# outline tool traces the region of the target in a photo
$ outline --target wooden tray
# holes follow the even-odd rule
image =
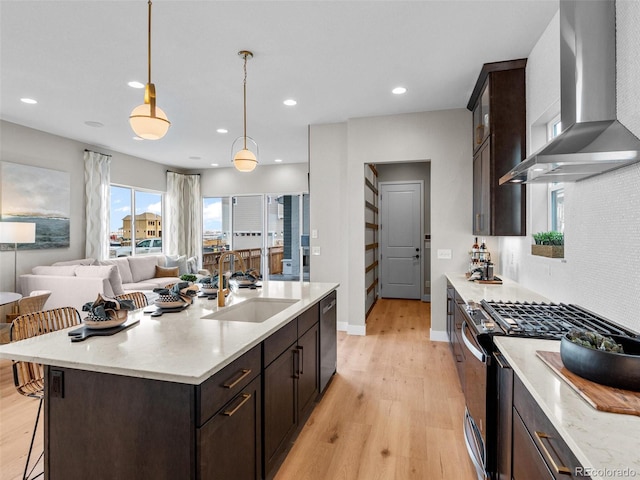
[[[564,365],[559,352],[537,351],[537,356],[581,396],[586,401],[597,410],[608,412],[640,416],[640,392],[619,389],[595,383],[579,376],[568,370]]]

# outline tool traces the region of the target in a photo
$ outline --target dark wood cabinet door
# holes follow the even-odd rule
[[[474,157],[473,168],[473,231],[474,235],[491,235],[491,216],[490,193],[491,189],[490,180],[490,143],[488,140]]]
[[[277,462],[278,454],[282,452],[286,446],[286,442],[295,428],[297,423],[296,382],[297,359],[296,344],[293,344],[271,363],[264,371],[263,377],[264,387],[264,395],[263,399],[264,405],[264,458],[265,478]]]
[[[319,338],[319,328],[317,323],[299,338],[297,348],[299,355],[298,395],[298,410],[300,418],[308,409],[312,407],[319,393],[319,366],[318,362]]]
[[[197,432],[198,480],[217,480],[221,479],[252,480],[260,479],[262,474],[261,455],[261,390],[260,377],[258,376],[204,425]]]
[[[523,422],[515,409],[513,410],[513,446],[512,469],[513,480],[553,480],[554,478],[537,448],[533,440],[530,436]]]

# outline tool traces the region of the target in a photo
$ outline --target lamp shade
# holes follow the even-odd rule
[[[130,125],[134,132],[141,138],[149,140],[156,140],[164,137],[171,125],[164,111],[156,106],[156,115],[151,117],[151,105],[146,103],[140,105],[133,109],[130,116]]]
[[[19,243],[35,243],[35,235],[36,225],[35,223],[21,222],[0,222],[0,243],[10,243],[14,244]]]
[[[258,162],[255,155],[250,150],[246,149],[242,149],[235,154],[233,162],[236,169],[241,172],[250,172],[254,170]]]

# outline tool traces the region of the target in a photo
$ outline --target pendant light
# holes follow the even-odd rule
[[[249,51],[243,50],[238,52],[238,55],[244,59],[244,80],[243,84],[244,112],[244,134],[242,137],[238,137],[232,144],[232,153],[235,151],[235,147],[238,140],[243,139],[243,148],[236,153],[233,157],[233,163],[236,169],[241,172],[250,172],[254,170],[258,162],[256,155],[247,148],[247,140],[253,143],[257,153],[257,143],[251,138],[246,135],[246,98],[247,60],[253,57],[253,53]]]
[[[145,87],[144,103],[133,109],[129,118],[130,124],[133,130],[139,137],[149,140],[156,140],[164,137],[171,125],[164,111],[156,106],[156,99],[155,86],[151,81],[151,19],[152,1],[148,0],[148,81]]]

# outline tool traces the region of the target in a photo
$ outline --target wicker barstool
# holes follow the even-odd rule
[[[10,341],[13,342],[49,333],[80,324],[82,320],[79,313],[74,307],[64,307],[23,314],[12,321],[10,332]],[[44,450],[40,455],[29,472],[27,474],[44,396],[44,368],[41,364],[23,361],[13,361],[13,374],[16,390],[22,395],[39,400],[39,405],[22,480],[36,478],[44,474],[44,471],[31,478],[33,471],[44,454]]]
[[[136,309],[144,308],[144,307],[148,306],[148,300],[146,296],[143,292],[129,292],[114,297],[119,300],[132,300]]]

